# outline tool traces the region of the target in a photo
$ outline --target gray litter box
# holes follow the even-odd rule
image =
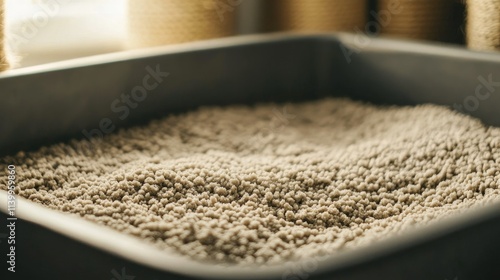
[[[7,155],[76,137],[83,138],[82,130],[96,135],[102,132],[100,120],[107,118],[118,128],[145,123],[149,120],[207,105],[245,104],[310,100],[330,95],[345,96],[381,104],[411,105],[429,103],[450,106],[481,119],[486,124],[500,127],[500,54],[474,52],[455,47],[370,38],[344,34],[300,35],[277,34],[226,39],[101,56],[15,70],[0,75],[0,155]],[[16,274],[8,272],[5,258],[9,250],[4,225],[0,229],[1,279],[113,279],[117,280],[206,279],[329,279],[333,280],[416,279],[456,280],[500,279],[500,205],[494,205],[451,218],[433,226],[363,248],[329,257],[319,257],[281,266],[254,268],[225,267],[197,262],[161,251],[139,240],[77,218],[53,211],[19,198],[16,215]],[[146,73],[157,70],[169,73],[149,94],[147,98],[123,120],[109,108],[115,99],[141,85]],[[6,225],[6,192],[0,191],[1,222]],[[491,90],[489,95],[479,88]]]

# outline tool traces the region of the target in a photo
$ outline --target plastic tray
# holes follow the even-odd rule
[[[479,118],[488,125],[500,126],[500,54],[473,52],[457,47],[406,42],[343,34],[296,35],[275,34],[225,39],[99,56],[16,70],[0,74],[0,155],[14,154],[21,149],[31,149],[72,138],[84,138],[83,130],[95,132],[103,118],[110,118],[116,129],[144,123],[152,119],[206,105],[247,104],[272,101],[298,101],[315,99],[330,95],[351,97],[376,103],[410,105],[429,103],[450,106]],[[0,239],[4,279],[188,279],[199,278],[222,279],[425,279],[445,280],[482,279],[500,279],[500,205],[494,205],[472,211],[410,234],[326,258],[317,258],[280,266],[253,268],[224,267],[196,262],[173,254],[162,252],[139,240],[80,219],[47,209],[29,201],[18,199],[16,233],[16,274],[8,273],[4,260],[8,251],[6,239]],[[123,121],[110,107],[114,100],[143,82],[145,75],[156,69],[169,73]],[[6,192],[0,191],[1,220],[6,221]],[[485,95],[484,88],[491,90],[491,94]]]

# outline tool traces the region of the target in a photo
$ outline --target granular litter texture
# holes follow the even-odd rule
[[[196,111],[155,121],[146,126],[133,128],[92,141],[78,141],[46,147],[32,153],[21,153],[0,160],[18,166],[18,195],[53,209],[78,215],[86,219],[141,238],[163,249],[169,248],[198,260],[245,264],[277,263],[358,248],[386,238],[404,234],[407,230],[424,226],[465,210],[499,201],[500,169],[500,128],[487,127],[477,120],[434,105],[411,107],[379,107],[343,99],[326,99],[307,103],[283,105],[236,106],[223,108],[203,108]],[[6,189],[6,170],[1,170],[0,188]]]

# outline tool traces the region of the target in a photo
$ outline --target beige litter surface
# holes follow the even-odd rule
[[[124,233],[136,236],[163,249],[170,249],[198,260],[245,264],[260,263],[277,263],[358,248],[438,221],[448,216],[499,201],[500,171],[500,129],[485,126],[479,121],[434,105],[411,107],[379,107],[343,99],[326,99],[313,102],[283,105],[271,104],[248,107],[203,108],[196,111],[155,121],[146,126],[133,128],[92,141],[75,141],[43,148],[36,152],[0,159],[1,163],[16,164],[18,195],[56,210],[74,214]],[[6,170],[0,170],[0,189],[6,189]]]

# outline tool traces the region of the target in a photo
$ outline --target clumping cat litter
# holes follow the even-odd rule
[[[32,153],[20,153],[0,160],[18,166],[18,195],[53,209],[79,216],[127,234],[136,236],[161,248],[170,249],[199,260],[243,264],[277,263],[347,250],[405,233],[416,227],[422,227],[448,216],[500,200],[500,128],[487,127],[477,120],[434,105],[410,107],[380,107],[348,100],[331,98],[312,102],[285,105],[271,104],[253,106],[211,107],[154,121],[146,126],[127,129],[101,139],[74,141],[42,148]],[[0,170],[0,187],[6,189],[6,170]]]

